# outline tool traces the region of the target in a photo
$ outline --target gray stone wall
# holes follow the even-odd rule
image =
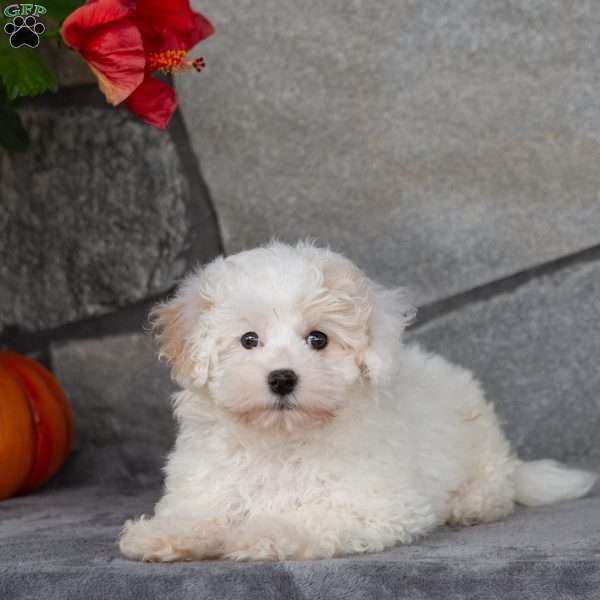
[[[116,110],[104,104],[93,87],[62,90],[58,96],[31,102],[23,109],[23,117],[31,136],[31,149],[25,154],[0,153],[1,202],[0,207],[0,338],[19,338],[19,333],[53,330],[92,317],[109,314],[167,293],[193,264],[210,259],[220,251],[220,240],[208,193],[193,157],[178,116],[167,134],[148,127],[124,110]]]
[[[231,252],[276,236],[286,240],[313,236],[345,252],[377,278],[390,285],[406,285],[415,291],[420,303],[428,303],[598,243],[600,226],[600,83],[598,59],[599,2],[592,0],[476,0],[416,2],[412,0],[351,1],[275,0],[243,4],[201,0],[192,3],[213,19],[218,33],[201,46],[209,66],[201,79],[181,78],[177,84],[183,112],[220,216],[226,249]]]
[[[100,314],[167,290],[183,273],[187,265],[182,257],[190,231],[186,216],[186,204],[192,196],[187,181],[181,170],[174,145],[168,137],[128,118],[125,113],[90,107],[37,107],[27,109],[24,119],[32,138],[31,150],[23,155],[3,155],[1,165],[3,203],[0,207],[0,221],[7,234],[0,239],[4,288],[0,300],[0,326],[18,325],[30,330],[51,327],[87,316]]]

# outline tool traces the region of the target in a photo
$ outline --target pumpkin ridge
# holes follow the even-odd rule
[[[2,458],[9,461],[3,473],[4,477],[9,473],[8,480],[0,476],[0,500],[19,492],[27,478],[35,459],[34,452],[35,444],[35,426],[28,399],[19,381],[10,369],[3,365],[0,360],[0,390],[3,402],[9,402],[10,414],[6,413],[6,404],[4,404],[4,412],[0,405],[0,428],[5,427],[4,435],[0,429],[0,450],[4,451]],[[28,459],[26,470],[20,469],[18,463],[23,459]],[[7,422],[6,417],[9,416],[8,429],[6,429]],[[19,431],[18,426],[26,428]],[[18,474],[18,479],[15,479],[14,474]],[[30,450],[27,457],[26,449]]]
[[[18,381],[25,394],[29,405],[33,423],[34,439],[33,451],[34,457],[31,468],[20,489],[19,492],[27,491],[33,488],[42,480],[47,469],[51,461],[51,455],[53,447],[53,437],[51,429],[45,421],[40,417],[39,406],[42,400],[34,386],[23,373],[18,365],[12,364],[11,367],[13,374]]]
[[[33,360],[26,357],[28,365],[40,375],[45,382],[54,397],[58,402],[61,411],[64,417],[67,431],[66,432],[67,437],[62,460],[62,464],[67,458],[71,451],[74,429],[74,420],[72,410],[65,392],[53,373],[48,370]]]
[[[68,399],[64,390],[57,379],[52,372],[36,361],[26,356],[10,351],[0,353],[0,360],[3,355],[11,361],[16,360],[27,365],[32,370],[43,379],[64,418],[66,426],[66,440],[61,465],[66,460],[70,453],[72,445],[74,429],[74,419],[71,407]]]

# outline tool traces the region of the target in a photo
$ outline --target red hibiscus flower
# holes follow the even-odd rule
[[[61,34],[65,43],[78,51],[86,61],[98,79],[99,86],[109,102],[115,105],[125,101],[128,108],[149,124],[162,128],[166,126],[176,107],[175,90],[152,76],[153,72],[173,73],[188,69],[201,70],[204,65],[203,59],[187,60],[186,55],[193,46],[213,33],[213,27],[207,19],[191,10],[188,0],[88,0],[86,4],[73,12],[63,23]]]

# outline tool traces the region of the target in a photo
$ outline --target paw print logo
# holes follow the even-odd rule
[[[18,48],[25,45],[35,49],[39,44],[40,40],[39,36],[44,33],[45,29],[44,23],[39,22],[34,16],[30,15],[25,18],[21,16],[16,16],[13,21],[5,24],[4,30],[9,36],[10,45],[14,48]]]

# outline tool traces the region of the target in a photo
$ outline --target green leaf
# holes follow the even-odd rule
[[[19,114],[11,107],[7,105],[0,105],[0,145],[12,152],[24,152],[28,149],[30,140],[28,133],[24,127]]]
[[[45,64],[38,50],[23,46],[19,48],[11,48],[6,36],[0,36],[0,79],[4,85],[7,96],[11,99],[21,96],[34,96],[49,91],[57,91],[57,82],[55,77]]]

